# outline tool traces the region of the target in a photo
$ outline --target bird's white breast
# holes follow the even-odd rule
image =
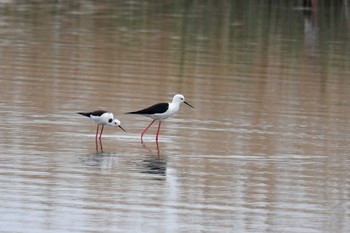
[[[171,103],[169,105],[168,111],[164,114],[166,115],[165,118],[167,118],[173,115],[178,112],[179,108],[179,104],[175,104]]]

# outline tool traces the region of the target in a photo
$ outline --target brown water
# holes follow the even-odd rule
[[[277,4],[269,1],[119,1],[7,1],[0,2],[0,133],[0,198],[0,232],[292,232],[350,232],[350,108],[349,104],[350,94],[350,10],[346,1],[334,1],[329,6],[320,1],[317,11],[303,11],[295,0]],[[195,109],[183,105],[176,116],[163,122],[158,147],[155,141],[156,124],[144,137],[145,145],[140,144],[140,132],[151,122],[149,118],[122,114],[161,102],[169,102],[175,93],[182,93]],[[106,126],[101,147],[94,140],[96,126],[88,119],[75,113],[81,111],[101,109],[112,110],[128,133]]]

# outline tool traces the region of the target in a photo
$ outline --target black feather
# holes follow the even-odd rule
[[[101,110],[95,110],[97,111],[89,112],[78,112],[78,114],[88,117],[92,116],[90,115],[96,116],[100,116],[105,113],[107,113],[107,111]]]
[[[125,113],[128,114],[142,114],[147,115],[152,114],[163,113],[167,111],[169,106],[169,104],[167,103],[159,103],[157,104],[156,104],[147,108],[138,111],[130,112]]]

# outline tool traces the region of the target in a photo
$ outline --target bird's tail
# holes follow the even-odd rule
[[[92,113],[88,112],[77,112],[77,114],[84,115],[82,116],[90,117],[90,114]]]
[[[136,111],[134,112],[127,112],[124,114],[138,114],[138,112]]]

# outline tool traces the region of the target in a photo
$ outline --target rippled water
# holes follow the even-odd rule
[[[0,232],[284,232],[347,232],[350,228],[350,173],[349,140],[350,126],[349,92],[350,84],[349,7],[346,1],[334,1],[331,5],[320,1],[316,11],[305,10],[295,1],[276,3],[248,1],[160,1],[117,1],[9,1],[0,2],[0,112],[1,116],[0,159]],[[161,102],[169,102],[175,93],[182,93],[195,109],[183,105],[177,115],[162,124],[159,143],[155,142],[156,124],[147,132],[141,145],[140,134],[151,120],[145,117],[123,114]],[[102,143],[95,143],[95,126],[92,121],[75,113],[100,109],[112,110],[128,133],[116,128],[105,127]]]

